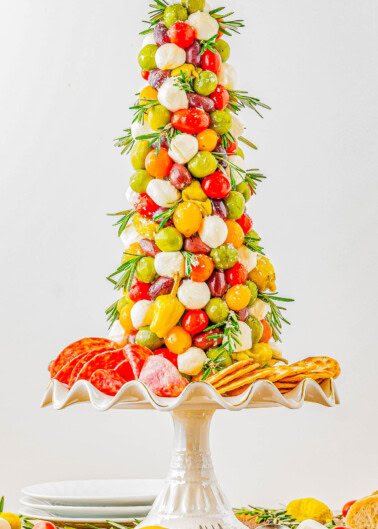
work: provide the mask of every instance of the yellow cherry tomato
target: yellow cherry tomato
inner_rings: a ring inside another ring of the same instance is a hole
[[[131,318],[131,310],[135,303],[131,302],[130,301],[121,311],[119,317],[119,321],[121,325],[125,331],[126,334],[130,334],[131,332],[136,330],[133,325]]]
[[[200,208],[195,204],[191,202],[182,202],[176,209],[173,217],[173,221],[176,229],[186,237],[189,237],[194,234],[198,231],[201,225],[202,220],[202,216]]]
[[[154,100],[158,100],[158,91],[149,85],[148,85],[141,90],[139,97],[139,103],[141,104],[145,104],[147,103],[146,99]]]
[[[0,518],[4,519],[5,520],[10,524],[11,528],[12,529],[21,529],[21,520],[18,515],[11,513],[6,512],[2,512],[1,514],[0,512]]]
[[[206,129],[197,135],[198,144],[200,152],[201,151],[207,151],[212,152],[215,148],[217,146],[218,140],[218,136],[216,132],[214,130],[210,129]]]
[[[232,220],[227,220],[226,223],[228,230],[228,235],[225,244],[229,243],[233,245],[236,249],[240,248],[243,245],[244,241],[244,233],[241,227],[236,221]]]
[[[138,234],[147,239],[152,240],[154,239],[155,233],[159,230],[159,225],[151,220],[144,217],[139,214],[135,214],[133,218],[133,224]]]
[[[181,327],[177,326],[171,329],[165,338],[165,344],[170,351],[178,355],[183,353],[190,348],[192,344],[192,340],[191,335]]]
[[[248,286],[240,284],[241,285],[236,285],[232,287],[227,291],[226,296],[226,302],[230,309],[237,311],[241,310],[247,307],[250,301],[251,297],[251,292]]]

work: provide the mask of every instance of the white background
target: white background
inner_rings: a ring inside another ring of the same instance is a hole
[[[377,90],[378,8],[377,0],[226,0],[248,24],[241,37],[232,38],[232,62],[240,71],[240,87],[270,104],[273,109],[262,121],[252,112],[245,114],[249,138],[261,147],[258,153],[248,152],[249,166],[261,168],[269,177],[252,202],[251,211],[266,248],[277,267],[280,292],[297,300],[288,313],[293,325],[285,331],[285,348],[291,360],[314,354],[333,354],[342,364],[339,386],[343,405],[334,410],[308,405],[296,412],[283,409],[249,411],[238,414],[219,412],[213,421],[212,442],[217,473],[234,506],[248,503],[274,505],[311,494],[339,509],[346,500],[372,492],[378,488],[377,369],[377,227],[378,105]],[[168,465],[172,434],[169,415],[148,412],[113,412],[101,414],[81,405],[62,412],[38,408],[48,378],[47,364],[67,344],[81,337],[105,334],[104,309],[113,301],[112,287],[104,278],[119,263],[121,246],[105,212],[123,210],[126,185],[130,172],[127,160],[113,147],[112,139],[128,126],[134,95],[142,86],[136,59],[141,40],[137,34],[147,10],[147,0],[2,0],[0,20],[0,63],[1,261],[0,494],[7,495],[7,509],[16,509],[21,487],[34,482],[78,478],[163,477]]]

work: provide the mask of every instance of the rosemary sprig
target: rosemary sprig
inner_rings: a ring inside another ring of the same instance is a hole
[[[138,136],[136,139],[139,140],[149,140],[149,146],[151,146],[156,142],[157,144],[156,149],[158,155],[161,147],[162,140],[165,135],[168,143],[169,148],[171,142],[174,137],[183,133],[171,125],[173,124],[169,124],[155,132],[145,135]]]
[[[251,148],[255,150],[258,150],[258,147],[256,146],[251,142],[247,139],[241,136],[237,139],[245,144]]]
[[[19,516],[21,520],[22,526],[23,529],[33,529],[34,525],[34,519],[33,521],[22,515]],[[2,512],[1,510],[0,512]]]
[[[128,224],[131,218],[135,215],[136,211],[134,210],[128,210],[120,212],[107,214],[109,215],[107,216],[121,216],[121,218],[112,226],[119,226],[118,232],[118,236],[120,236],[123,232]]]
[[[224,354],[225,353],[221,352],[213,359],[208,359],[204,365],[203,368],[203,375],[201,379],[201,381],[205,381],[211,374],[215,374],[223,369],[222,365],[221,365],[225,358]]]
[[[236,175],[237,175],[250,185],[254,193],[256,193],[257,184],[266,178],[263,174],[259,173],[259,169],[253,169],[245,170],[240,167],[234,163],[229,160],[224,154],[212,152],[213,156],[220,160],[224,161],[228,165],[230,172],[231,186],[234,191],[236,188]],[[226,174],[224,168],[219,165],[217,166],[222,172]]]
[[[240,317],[233,311],[230,311],[228,316],[226,320],[221,324],[225,326],[224,327],[223,335],[226,339],[224,343],[220,345],[218,349],[219,353],[225,353],[231,355],[236,349],[236,345],[241,345],[239,338],[241,332],[239,324]],[[214,335],[214,337],[208,337],[211,338],[219,337],[222,335]]]
[[[259,243],[261,242],[261,238],[257,236],[257,237],[250,236],[246,235],[244,239],[244,242],[245,246],[253,252],[257,253],[261,255],[265,255],[264,250],[264,249]]]
[[[193,93],[195,92],[194,87],[194,78],[185,74],[183,70],[180,70],[180,75],[176,77],[176,83],[173,85],[176,86],[182,90],[188,92]]]
[[[133,123],[137,122],[143,124],[144,124],[144,121],[145,113],[154,106],[159,104],[158,100],[147,99],[143,98],[142,100],[130,108],[130,110],[134,110],[134,116],[132,122]]]
[[[145,35],[154,31],[154,27],[163,19],[164,12],[168,4],[166,0],[154,0],[154,4],[150,4],[151,11],[149,13],[149,20],[142,22],[149,25],[148,29],[145,30],[139,33],[142,35]]]
[[[279,293],[266,293],[259,292],[258,297],[261,300],[269,304],[270,306],[270,311],[267,316],[266,319],[272,331],[274,340],[277,341],[281,341],[281,337],[282,323],[291,324],[287,319],[285,319],[281,311],[286,311],[287,309],[285,307],[279,306],[275,303],[276,301],[286,303],[293,302],[294,299],[278,297],[277,294]]]
[[[110,322],[109,326],[109,330],[112,327],[116,320],[118,320],[119,316],[119,312],[117,307],[118,303],[118,300],[106,309],[105,313],[107,316],[107,321]]]
[[[201,48],[201,55],[202,55],[208,50],[214,53],[218,52],[217,51],[214,47],[214,45],[216,42],[218,35],[219,34],[216,34],[211,37],[207,41],[203,40],[201,42],[202,47]]]
[[[186,251],[184,251],[183,253],[182,251],[185,261],[185,276],[189,278],[192,272],[194,266],[195,267],[199,265],[198,257],[194,254],[190,252]]]
[[[129,154],[131,151],[135,143],[135,139],[133,137],[131,132],[131,128],[129,128],[122,131],[126,133],[125,135],[121,137],[114,140],[116,148],[117,147],[122,148],[121,154],[123,155],[124,153]]]
[[[292,529],[296,529],[300,522],[297,521],[293,518],[287,513],[286,509],[274,510],[276,509],[267,509],[258,507],[254,507],[249,504],[248,508],[234,509],[235,515],[248,516],[252,516],[256,517],[257,523],[262,524],[271,524],[284,525]]]
[[[249,108],[254,110],[262,119],[263,115],[258,111],[258,107],[261,107],[270,110],[272,109],[267,105],[256,98],[249,96],[247,91],[229,90],[230,98],[229,108],[236,114],[245,108]]]
[[[138,262],[144,256],[138,256],[138,255],[125,252],[125,255],[133,256],[133,258],[125,262],[118,267],[117,270],[106,278],[114,285],[115,290],[125,289],[125,290],[129,289],[133,280]],[[112,279],[116,276],[119,276],[118,280]]]
[[[225,35],[232,36],[232,32],[240,34],[239,28],[245,27],[243,20],[226,20],[235,13],[233,12],[227,13],[225,14],[221,12],[226,8],[221,7],[210,11],[209,14],[218,21],[221,30]]]
[[[257,188],[257,184],[262,182],[267,177],[260,173],[259,174],[259,169],[250,169],[248,170],[247,170],[243,179],[249,184],[253,192],[256,193]]]
[[[154,217],[153,218],[154,221],[160,221],[160,223],[158,231],[162,230],[163,229],[165,225],[174,214],[175,211],[179,203],[178,201],[176,204],[162,213]]]
[[[221,136],[221,143],[223,148],[227,151],[227,150],[230,146],[230,145],[235,143],[235,139],[230,131],[227,132],[227,133]]]

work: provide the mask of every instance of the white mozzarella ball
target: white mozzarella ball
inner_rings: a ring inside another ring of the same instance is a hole
[[[249,309],[249,315],[261,320],[265,319],[267,315],[270,311],[270,305],[260,299],[257,299],[253,305]]]
[[[283,347],[281,343],[272,341],[273,342],[269,342],[269,345],[271,349],[275,355],[281,358],[283,357]]]
[[[127,189],[125,194],[126,200],[132,207],[136,207],[135,206],[139,198],[139,193],[136,192],[129,186]]]
[[[178,356],[178,367],[179,371],[187,375],[194,376],[199,374],[208,358],[205,353],[202,349],[196,347],[192,347],[184,353]]]
[[[120,237],[120,238],[126,249],[130,247],[131,245],[135,243],[139,243],[143,238],[137,231],[133,225],[130,225],[126,227],[126,228],[122,233]]]
[[[158,92],[158,99],[161,105],[162,105],[172,112],[175,112],[182,109],[188,109],[189,105],[188,98],[185,90],[181,90],[177,85],[177,78],[170,78],[165,81],[161,87]]]
[[[228,234],[228,229],[226,224],[220,216],[214,215],[212,216],[205,217],[198,232],[201,239],[205,244],[211,248],[215,249],[224,244],[227,238]]]
[[[153,303],[152,301],[145,300],[141,300],[137,302],[132,308],[130,314],[132,323],[135,329],[140,329],[141,327],[150,325],[152,321]]]
[[[236,348],[234,352],[236,353],[248,350],[252,348],[252,332],[250,327],[245,323],[240,321],[239,324],[240,332],[237,336],[240,343],[240,345],[235,342],[235,346]],[[226,343],[227,339],[225,336],[222,343]]]
[[[151,134],[153,131],[149,124],[147,120],[146,121],[145,119],[144,124],[140,123],[137,121],[132,124],[131,129],[132,137],[135,139],[139,136]]]
[[[245,246],[241,246],[238,250],[239,258],[239,263],[240,263],[246,267],[248,273],[252,271],[257,266],[258,254],[254,252],[253,252]]]
[[[0,518],[0,529],[12,529],[10,524],[7,520]]]
[[[237,116],[233,115],[232,116],[232,127],[230,131],[230,132],[235,139],[237,139],[241,136],[243,135],[245,128],[243,124]]]
[[[144,40],[143,38],[142,48],[148,45],[154,44],[155,46],[156,42],[154,36],[154,32],[150,33],[149,32],[146,36],[145,34]]]
[[[215,35],[218,34],[219,28],[219,24],[209,13],[205,12],[197,11],[189,16],[186,22],[195,29],[197,39],[202,40],[208,40]]]
[[[194,136],[184,133],[176,136],[171,141],[170,148],[168,153],[171,158],[177,163],[183,165],[187,163],[197,154],[198,150],[198,140]]]
[[[180,193],[169,181],[157,179],[152,179],[149,183],[146,190],[147,194],[151,197],[154,202],[161,207],[172,207],[172,205],[180,199]]]
[[[201,309],[206,306],[210,299],[211,295],[208,285],[205,283],[198,282],[194,282],[190,280],[184,280],[178,291],[178,298],[181,303],[188,309],[193,310]]]
[[[233,155],[228,157],[229,161],[231,162],[238,167],[243,170],[245,170],[245,161],[241,156],[237,155]],[[234,176],[236,184],[236,185],[240,184],[243,180],[243,179],[240,174],[236,171],[234,171]]]
[[[179,67],[183,65],[186,61],[186,54],[185,50],[173,43],[167,43],[159,47],[156,53],[155,58],[156,64],[159,69],[163,70],[174,69]]]
[[[325,529],[326,526],[325,526],[320,523],[316,521],[311,519],[308,519],[303,521],[298,525],[297,529]]]
[[[158,275],[165,277],[173,278],[177,273],[181,277],[185,277],[185,260],[181,252],[159,252],[155,257],[155,269]]]
[[[125,337],[125,331],[118,320],[116,320],[112,326],[108,334],[108,339],[117,343],[120,343],[124,341]]]
[[[237,72],[235,68],[231,64],[227,63],[223,63],[220,70],[218,74],[218,80],[221,85],[228,89],[235,90],[237,86]]]

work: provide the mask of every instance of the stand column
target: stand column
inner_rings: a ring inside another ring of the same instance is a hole
[[[174,449],[167,479],[148,516],[139,527],[160,526],[170,529],[199,529],[206,526],[210,529],[212,525],[217,529],[227,529],[246,528],[235,517],[229,504],[219,487],[216,480],[212,463],[209,445],[209,429],[214,410],[175,410],[172,414],[174,425]]]

